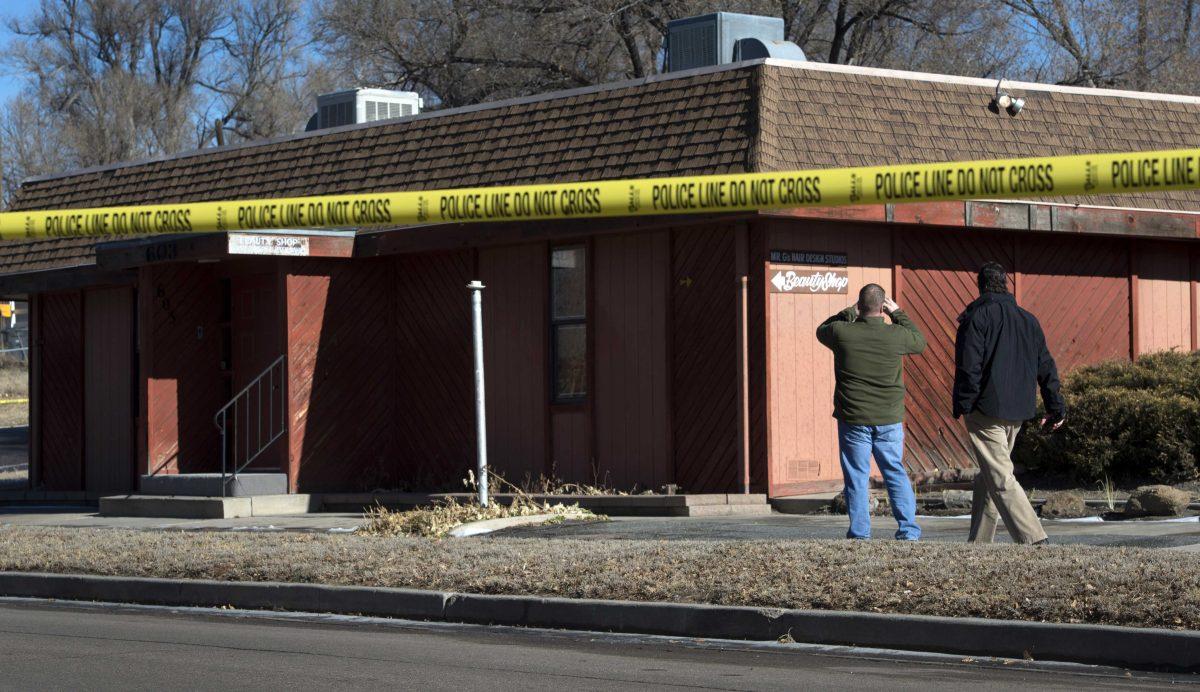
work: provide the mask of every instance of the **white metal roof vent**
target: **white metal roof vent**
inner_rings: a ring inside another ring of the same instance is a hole
[[[310,119],[305,129],[309,131],[411,116],[420,112],[423,102],[420,96],[415,92],[360,88],[341,91],[318,96],[318,110]]]
[[[794,43],[784,40],[784,21],[780,18],[722,12],[669,21],[666,43],[667,71],[676,71],[723,64],[751,59],[771,57],[799,60],[805,60],[804,52]]]

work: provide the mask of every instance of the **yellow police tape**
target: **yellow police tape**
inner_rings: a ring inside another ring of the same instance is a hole
[[[1019,198],[1192,189],[1200,187],[1200,148],[1142,152],[825,169],[819,170],[676,177],[305,197],[0,213],[0,237],[7,239],[118,236],[137,234],[282,229],[349,228],[437,223],[573,219],[626,216],[726,212],[843,205],[979,199]]]

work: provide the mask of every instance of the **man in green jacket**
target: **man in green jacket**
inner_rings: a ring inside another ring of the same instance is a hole
[[[883,288],[876,284],[868,284],[861,289],[857,303],[826,320],[817,328],[817,339],[834,352],[836,384],[834,399],[834,416],[838,421],[839,445],[850,525],[847,538],[866,539],[870,537],[869,488],[870,460],[873,455],[886,485],[893,514],[899,526],[895,536],[899,540],[919,540],[921,531],[915,520],[916,508],[915,495],[902,462],[903,452],[904,385],[902,375],[902,356],[922,353],[926,345],[923,335],[895,302],[887,298]]]

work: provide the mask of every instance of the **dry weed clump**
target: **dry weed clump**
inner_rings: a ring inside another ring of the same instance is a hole
[[[457,526],[471,522],[512,517],[552,514],[560,517],[585,518],[600,518],[593,513],[575,504],[568,505],[560,503],[551,504],[534,500],[526,493],[493,472],[489,472],[491,483],[490,488],[505,487],[514,492],[510,502],[500,502],[489,495],[488,507],[481,506],[477,501],[459,502],[453,497],[443,499],[428,507],[419,507],[411,510],[397,511],[380,506],[370,508],[364,514],[364,523],[358,528],[357,533],[373,536],[415,536],[427,538],[443,538]],[[469,473],[463,484],[473,492],[478,487],[473,473]]]
[[[381,506],[372,507],[365,512],[363,524],[358,528],[357,533],[375,536],[417,536],[427,538],[442,538],[457,526],[471,522],[510,517],[552,514],[565,517],[594,518],[594,514],[576,505],[546,504],[518,498],[508,505],[493,501],[485,508],[476,502],[460,503],[452,497],[431,506],[402,511],[391,510]]]

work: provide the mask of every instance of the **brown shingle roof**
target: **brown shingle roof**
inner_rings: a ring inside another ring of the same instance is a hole
[[[755,71],[744,69],[670,79],[483,108],[436,113],[369,127],[357,127],[252,146],[235,147],[29,182],[22,186],[14,209],[60,208],[419,189],[696,173],[724,173],[750,170],[749,146],[755,121],[750,84]]]
[[[1148,94],[1143,98],[1113,95],[1104,91],[1016,85],[1005,88],[1028,99],[1025,108],[1015,117],[989,110],[996,83],[969,79],[928,76],[903,78],[884,70],[855,70],[815,64],[804,67],[771,63],[762,68],[758,170],[771,171],[839,166],[873,165],[1146,150],[1194,147],[1200,140],[1200,99],[1174,99]],[[1044,201],[1152,209],[1200,211],[1200,191],[1173,191],[1140,195],[1100,195],[1048,198]]]
[[[94,241],[74,238],[31,241],[12,241],[0,242],[0,276],[5,275],[91,265],[95,264]]]
[[[1200,140],[1200,100],[1025,85],[1010,90],[1027,97],[1027,106],[1017,118],[987,110],[995,86],[986,81],[823,65],[769,62],[674,75],[419,116],[367,127],[362,126],[28,181],[20,188],[14,209],[61,208],[505,184],[663,175],[715,173],[1187,147]],[[0,243],[0,275],[94,262],[94,240],[79,239]],[[1138,196],[1094,196],[1060,201],[1153,209],[1200,210],[1200,192],[1169,192]]]

